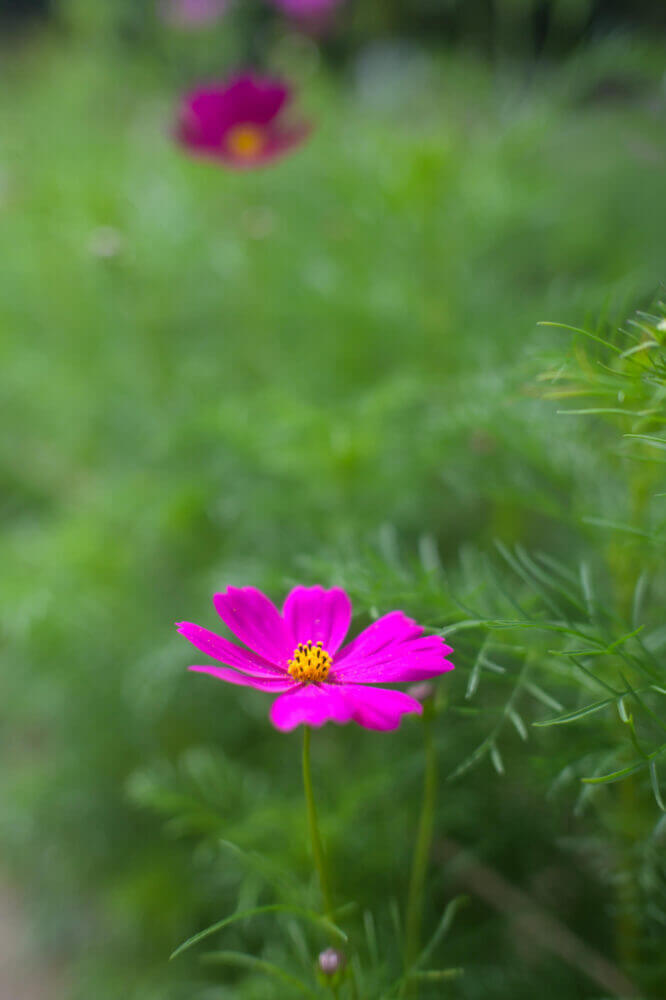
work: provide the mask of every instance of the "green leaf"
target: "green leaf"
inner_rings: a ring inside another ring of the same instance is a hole
[[[419,968],[431,955],[437,946],[447,935],[459,910],[469,902],[469,897],[460,894],[448,903],[433,934],[430,939],[422,950],[414,965],[415,970]]]
[[[521,545],[517,544],[515,550],[517,555],[525,566],[533,575],[537,579],[551,590],[558,592],[564,599],[585,614],[588,610],[579,599],[577,594],[572,592],[570,588],[564,586],[560,580],[550,572],[547,572]]]
[[[647,762],[643,760],[635,763],[619,770],[602,776],[581,779],[583,782],[588,785],[610,783],[620,780],[633,774],[647,766]]]
[[[615,407],[598,407],[594,408],[576,409],[560,410],[556,411],[558,415],[589,415],[614,414],[626,416],[641,417],[651,416],[658,412],[657,410],[633,411]],[[623,436],[635,436],[627,434]]]
[[[525,690],[529,692],[534,698],[553,710],[560,712],[564,712],[564,706],[542,689],[536,684],[530,681],[525,681],[524,686]]]
[[[666,439],[644,434],[634,434],[628,433],[622,436],[638,440],[639,440],[651,446],[662,450],[666,450]]]
[[[572,332],[581,334],[601,344],[619,355],[622,353],[620,348],[587,330],[566,324],[546,321],[541,321],[536,325],[552,327],[568,330]]]
[[[599,527],[603,527],[634,535],[648,539],[654,538],[649,532],[646,532],[629,525],[607,519],[594,517],[585,517],[581,519],[584,523]]]
[[[642,709],[655,723],[658,727],[664,731],[666,731],[666,726],[660,716],[652,710],[640,696],[639,692],[633,688],[629,681],[622,674],[622,678],[628,690]]]
[[[612,704],[616,700],[613,698],[606,698],[594,703],[586,705],[582,708],[559,715],[545,720],[531,723],[533,726],[543,728],[555,725],[561,725],[576,721],[588,715],[598,712]]]
[[[576,574],[571,571],[570,567],[556,559],[551,555],[547,553],[539,551],[536,555],[540,562],[547,566],[553,571],[557,573],[571,584],[576,585],[578,581]]]
[[[490,747],[490,757],[493,765],[496,771],[500,776],[504,776],[505,770],[502,759],[497,745],[493,742]]]
[[[186,950],[223,928],[241,920],[265,913],[286,912],[304,918],[326,930],[343,941],[347,941],[347,935],[336,925],[326,918],[315,912],[304,908],[285,904],[271,904],[264,906],[250,909],[235,913],[219,921],[189,938],[171,954],[170,961]]]
[[[599,677],[598,677],[583,663],[576,656],[569,654],[572,661],[582,673],[598,686],[609,692],[614,697],[619,697],[621,693]]]
[[[528,733],[524,722],[521,716],[513,709],[508,710],[508,716],[521,739],[524,741],[528,741]]]
[[[366,938],[367,947],[372,964],[375,966],[379,965],[380,958],[374,919],[372,912],[366,909],[363,914],[363,921]]]
[[[490,619],[483,623],[488,627],[498,629],[522,629],[538,631],[550,632],[569,635],[583,639],[589,642],[595,642],[594,636],[568,625],[564,625],[559,622],[546,620],[534,619],[517,620],[509,619]]]
[[[491,746],[491,737],[486,737],[454,770],[447,776],[446,781],[452,781],[459,777],[481,760],[489,751]]]
[[[495,542],[496,547],[506,562],[513,570],[524,582],[529,587],[534,591],[558,618],[563,617],[561,612],[557,605],[551,598],[547,591],[543,589],[535,579],[532,573],[522,565],[518,558],[501,542],[497,540]]]
[[[652,788],[656,803],[660,810],[666,813],[666,807],[662,799],[656,765],[656,763],[653,759],[649,764],[649,769]]]
[[[646,572],[642,572],[638,578],[634,590],[632,605],[632,624],[636,627],[640,619],[643,605],[643,601],[649,585],[649,576]]]
[[[228,965],[239,967],[262,973],[287,985],[298,990],[301,994],[315,1000],[320,1000],[321,994],[316,992],[296,977],[280,968],[274,964],[245,953],[232,951],[211,952],[203,956],[203,960],[210,963]]]
[[[445,638],[459,631],[470,629],[487,627],[492,623],[485,619],[472,619],[459,622],[435,631],[435,634],[438,634]]]
[[[647,340],[649,341],[644,341],[622,352],[621,358],[624,359],[640,352],[654,348],[660,346],[659,343],[653,340]],[[645,329],[643,326],[641,329]]]

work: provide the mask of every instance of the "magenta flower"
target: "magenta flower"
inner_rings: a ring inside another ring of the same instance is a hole
[[[285,120],[285,110],[291,98],[291,91],[287,84],[278,80],[247,74],[243,74],[225,82],[198,89],[185,96],[182,104],[177,134],[180,142],[194,154],[214,159],[234,168],[245,169],[262,165],[276,159],[301,142],[309,132],[309,125],[304,122],[289,122]]]
[[[424,636],[422,627],[399,611],[393,611],[376,621],[340,650],[353,614],[350,599],[341,588],[297,587],[287,596],[281,614],[266,596],[254,588],[228,588],[226,592],[214,595],[213,603],[222,620],[249,649],[245,649],[200,626],[186,622],[177,624],[179,632],[200,650],[228,666],[196,665],[188,669],[211,675],[225,681],[278,695],[271,708],[270,719],[279,730],[288,731],[301,724],[318,727],[331,720],[341,725],[353,721],[366,728],[378,730],[396,729],[404,713],[422,713],[422,703],[401,691],[373,686],[378,684],[415,682],[430,679],[454,668],[445,657],[452,651],[438,636]]]

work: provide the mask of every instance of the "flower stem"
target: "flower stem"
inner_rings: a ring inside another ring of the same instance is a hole
[[[330,918],[333,911],[331,894],[323,849],[318,824],[313,792],[310,762],[310,744],[311,730],[309,726],[304,725],[304,733],[302,759],[304,788],[313,858],[319,879],[326,916]]]
[[[424,889],[432,839],[437,779],[436,758],[432,734],[432,717],[434,713],[431,705],[426,702],[422,719],[425,759],[425,768],[422,803],[412,865],[408,896],[406,920],[405,969],[407,974],[419,956]],[[416,986],[414,982],[411,993],[415,996]]]

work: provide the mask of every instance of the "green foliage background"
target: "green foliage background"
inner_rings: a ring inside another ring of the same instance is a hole
[[[319,125],[307,147],[274,169],[240,176],[189,160],[172,147],[169,131],[180,84],[211,57],[198,40],[184,63],[182,39],[164,37],[150,52],[112,42],[92,19],[67,32],[36,36],[3,54],[0,154],[2,388],[5,418],[0,444],[2,491],[2,849],[10,875],[26,888],[40,952],[66,962],[71,1000],[285,996],[262,977],[165,961],[179,941],[235,908],[285,898],[314,906],[300,786],[299,738],[271,730],[264,696],[186,674],[190,653],[171,625],[184,618],[216,627],[209,595],[229,582],[264,587],[278,601],[294,581],[344,584],[355,599],[356,627],[397,606],[434,628],[453,628],[459,671],[441,683],[436,733],[441,782],[427,921],[432,930],[458,888],[444,838],[463,845],[656,997],[663,978],[663,832],[647,766],[624,784],[580,790],[609,753],[623,765],[626,727],[611,703],[573,727],[530,725],[590,703],[573,660],[548,653],[560,640],[532,624],[574,621],[605,650],[629,631],[640,576],[641,624],[660,626],[658,473],[623,456],[621,417],[560,418],[546,396],[564,386],[594,395],[603,346],[587,340],[535,323],[546,318],[604,332],[651,302],[665,269],[663,45],[625,38],[590,49],[557,68],[492,70],[464,56],[427,57],[398,89],[379,63],[333,78],[302,43],[283,42],[272,56],[300,79],[304,105]],[[338,896],[359,905],[348,926],[363,964],[367,997],[379,997],[396,968],[396,911],[404,900],[422,769],[418,725],[407,723],[392,737],[327,726],[313,741],[316,775]],[[598,997],[600,987],[474,896],[437,949],[437,965],[466,969],[446,990],[461,998]],[[268,917],[227,932],[223,942],[307,974],[322,940],[292,919]],[[641,84],[609,101],[597,85],[618,72]],[[637,407],[661,413],[664,382],[657,379]],[[644,530],[642,542],[594,519]],[[642,370],[612,376],[643,388]],[[643,655],[632,646],[631,686]],[[606,681],[630,667],[610,661]],[[648,326],[659,344],[659,310]],[[421,995],[443,996],[438,983]]]

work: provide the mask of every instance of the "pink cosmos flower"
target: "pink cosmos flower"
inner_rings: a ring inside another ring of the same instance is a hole
[[[291,123],[284,120],[284,112],[291,98],[290,86],[281,81],[247,73],[233,78],[226,82],[200,88],[186,95],[182,103],[177,133],[179,141],[194,154],[220,161],[233,168],[244,169],[260,166],[281,156],[304,139],[311,128],[304,122]]]
[[[398,728],[403,713],[422,713],[422,703],[401,691],[373,685],[428,680],[454,668],[445,657],[452,651],[438,636],[425,636],[417,623],[399,611],[393,611],[372,624],[346,646],[340,648],[350,625],[352,612],[351,601],[343,589],[298,586],[288,594],[281,613],[262,592],[250,587],[229,588],[212,599],[220,618],[249,649],[242,648],[211,631],[189,622],[178,623],[178,631],[200,650],[228,666],[196,665],[189,668],[228,682],[279,695],[271,706],[270,719],[279,730],[288,731],[301,724],[318,727],[331,720],[341,725],[353,721],[368,729],[387,730]]]
[[[179,28],[200,28],[212,23],[221,17],[226,11],[230,0],[162,0],[158,8],[164,20]]]

